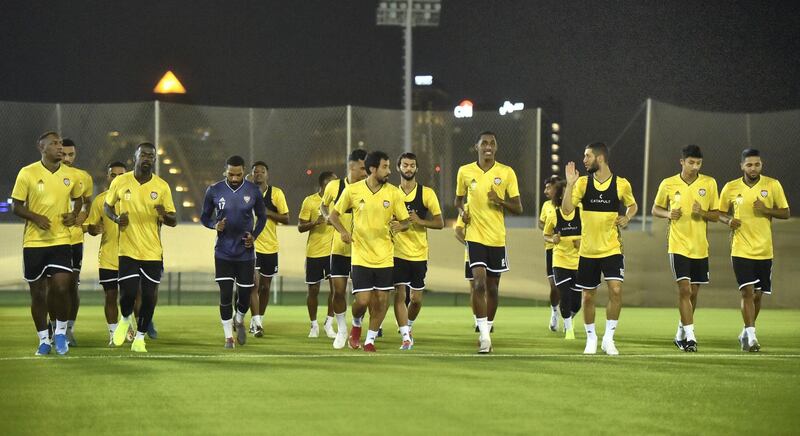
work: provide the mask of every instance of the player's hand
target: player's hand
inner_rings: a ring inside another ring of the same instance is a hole
[[[32,220],[40,229],[45,230],[49,230],[51,226],[50,221],[48,218],[42,215],[35,215],[33,219]]]
[[[490,203],[496,206],[501,207],[502,207],[503,203],[503,201],[499,196],[494,190],[495,189],[490,189],[488,193],[488,199]]]
[[[756,215],[759,216],[763,216],[765,211],[766,211],[766,206],[760,199],[756,199],[753,204],[753,208]]]
[[[559,244],[561,240],[560,234],[559,233],[555,233],[552,237],[553,244]]]
[[[576,239],[572,241],[573,245],[575,249],[580,249],[581,241],[580,239]]]
[[[741,227],[741,220],[735,218],[731,218],[728,224],[728,225],[731,229],[736,230]]]
[[[703,208],[697,200],[695,200],[692,206],[692,211],[693,215],[701,217],[703,216],[704,212]]]
[[[395,219],[393,219],[390,223],[390,230],[394,235],[403,231],[403,227],[401,223]]]
[[[82,226],[85,221],[88,217],[88,213],[87,212],[82,210],[77,214],[76,219],[75,226]]]
[[[421,218],[417,215],[416,211],[413,210],[409,212],[409,219],[412,224],[414,224],[421,225]]]
[[[246,232],[244,237],[242,238],[244,242],[244,246],[247,248],[252,248],[254,243],[254,240],[253,236],[250,232]]]
[[[465,224],[465,225],[470,223],[470,216],[469,212],[470,211],[464,210],[462,214],[461,213],[462,220]]]
[[[217,222],[215,226],[216,231],[221,232],[223,232],[225,228],[226,224],[226,218],[223,218],[223,219]]]
[[[341,233],[341,238],[344,243],[349,244],[352,242],[352,237],[350,233],[345,231],[344,233]]]
[[[575,163],[571,161],[566,165],[565,170],[565,175],[568,185],[574,185],[577,181],[580,176],[578,171],[575,166]]]
[[[626,215],[621,215],[617,217],[615,222],[617,226],[621,227],[622,228],[626,228],[630,220]]]
[[[129,223],[128,212],[125,212],[117,216],[117,223],[120,227],[124,227],[128,225]]]
[[[674,221],[679,220],[682,216],[682,212],[680,207],[676,208],[674,208],[670,210],[669,219]]]
[[[74,226],[76,223],[76,215],[73,211],[69,213],[65,213],[61,215],[62,219],[62,224],[68,227]]]
[[[327,221],[324,216],[321,215],[320,214],[314,223],[314,226],[325,224]]]

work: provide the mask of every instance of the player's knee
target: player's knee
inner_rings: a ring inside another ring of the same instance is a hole
[[[411,302],[417,305],[421,304],[423,300],[423,292],[421,291],[416,291],[411,293]]]

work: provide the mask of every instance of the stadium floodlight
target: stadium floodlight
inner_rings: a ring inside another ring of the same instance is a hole
[[[557,133],[553,133],[551,136],[552,141],[555,142],[559,142],[559,135]]]
[[[166,158],[163,159],[162,162],[163,163],[167,165],[169,165],[173,162],[171,158],[166,157]]]
[[[559,144],[555,143],[554,142],[551,146],[551,150],[553,153],[557,153],[558,152],[560,148]]]
[[[552,164],[551,167],[552,172],[554,173],[558,173],[560,170],[560,166],[556,164]]]
[[[412,28],[417,26],[428,27],[436,27],[439,23],[441,11],[441,0],[400,0],[396,1],[379,1],[376,16],[377,25],[388,26],[400,26],[404,27],[404,130],[404,150],[408,152],[412,151],[411,136],[412,117],[411,112],[412,98],[411,94],[412,80]]]
[[[560,156],[557,154],[555,153],[551,155],[551,159],[553,163],[558,163],[560,159]]]
[[[560,130],[560,124],[555,122],[551,124],[551,130],[556,133],[558,133]]]
[[[418,75],[414,77],[414,79],[415,85],[420,86],[428,86],[432,85],[433,81],[433,76],[431,75]]]
[[[172,71],[168,70],[160,80],[153,90],[154,93],[159,94],[186,94],[186,89]]]

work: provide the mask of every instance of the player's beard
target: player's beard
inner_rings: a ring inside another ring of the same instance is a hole
[[[754,182],[758,180],[760,176],[760,173],[757,173],[751,176],[751,175],[746,173],[746,175],[749,181]]]
[[[593,174],[599,170],[599,165],[595,162],[594,162],[587,168],[587,172],[590,174]]]
[[[414,179],[416,175],[416,172],[410,173],[409,174],[411,175],[407,175],[407,173],[404,173],[402,172],[400,173],[402,178],[407,181],[410,181]]]

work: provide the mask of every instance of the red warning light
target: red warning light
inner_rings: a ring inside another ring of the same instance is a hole
[[[310,169],[308,169],[305,171],[306,175],[311,176],[313,173],[314,172]]]
[[[441,172],[441,167],[440,165],[436,165],[434,169],[435,172],[437,173]]]

